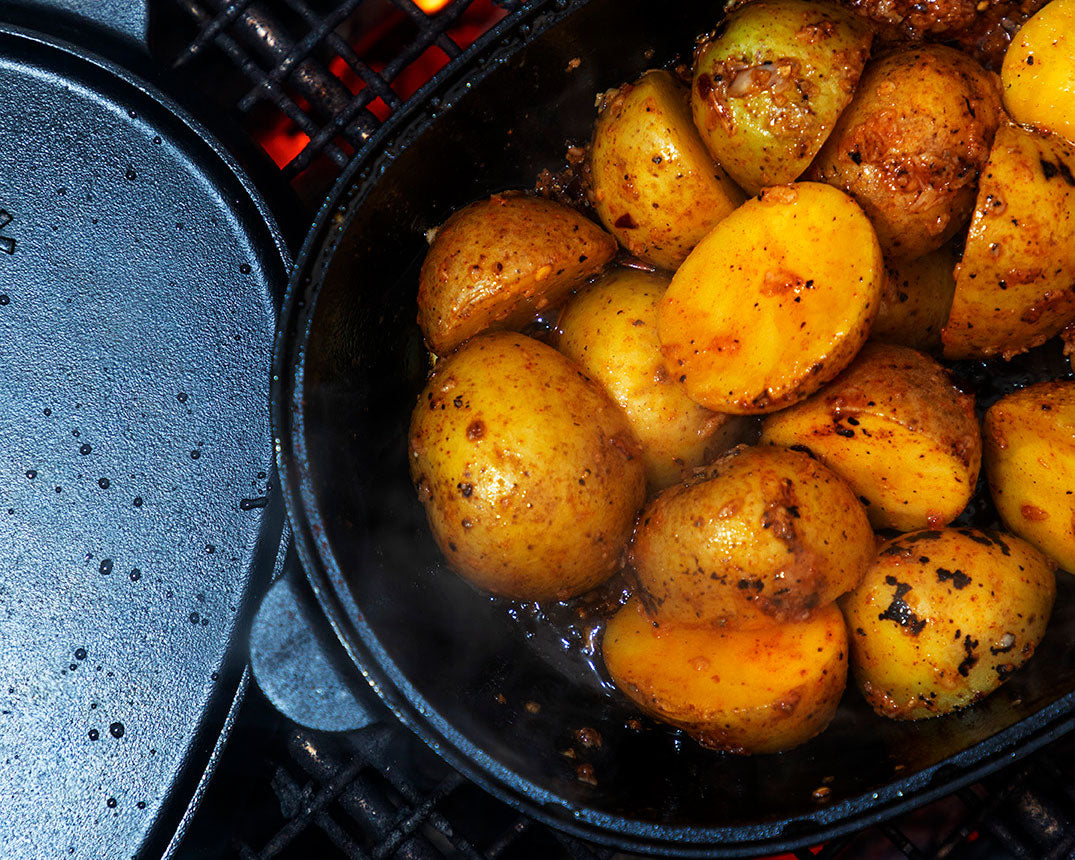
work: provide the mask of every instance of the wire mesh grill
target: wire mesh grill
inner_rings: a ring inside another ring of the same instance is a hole
[[[307,0],[168,0],[194,30],[185,45],[167,52],[177,69],[211,61],[209,54],[222,55],[244,84],[239,91],[230,90],[233,110],[243,119],[248,130],[265,145],[289,180],[324,158],[338,171],[425,79],[452,60],[503,17],[527,4],[521,0],[420,0],[428,8],[444,3],[438,10],[426,12],[412,0],[342,0],[330,3]]]
[[[625,860],[625,855],[566,836],[510,808],[458,774],[392,719],[348,734],[327,734],[300,728],[280,717],[256,691],[244,706],[230,746],[176,860],[239,856],[243,860],[287,860],[316,857],[326,860],[455,860]],[[1065,739],[1024,761],[922,808],[854,834],[778,858],[784,860],[1057,860],[1075,856],[1075,793],[1067,777],[1075,763],[1075,739]]]

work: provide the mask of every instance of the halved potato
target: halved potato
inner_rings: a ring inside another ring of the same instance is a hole
[[[877,560],[858,587],[839,601],[847,620],[852,652],[852,670],[866,699],[878,714],[897,719],[917,719],[946,713],[973,704],[993,691],[1033,654],[1046,629],[1056,592],[1055,575],[1045,557],[1024,541],[1008,535],[969,529],[915,531],[882,544]]]
[[[629,555],[644,601],[663,620],[737,628],[755,628],[803,618],[854,586],[874,556],[874,538],[862,506],[844,483],[821,464],[802,453],[777,448],[740,446],[709,465],[690,481],[666,489],[646,506],[639,518]]]
[[[1000,97],[992,77],[973,60],[953,48],[935,45],[900,48],[869,64],[863,73],[857,91],[807,175],[847,191],[862,205],[875,227],[886,258],[916,258],[940,247],[965,224],[974,205],[976,180],[987,159],[1000,116]]]
[[[865,340],[876,313],[884,274],[880,250],[872,227],[856,203],[840,191],[816,182],[769,188],[758,198],[750,199],[706,236],[676,273],[660,307],[658,329],[667,370],[682,382],[693,399],[716,412],[769,413],[806,397],[845,368]]]
[[[645,494],[644,469],[638,444],[620,408],[571,361],[547,345],[519,334],[502,332],[477,336],[445,359],[439,361],[413,412],[410,430],[410,471],[435,539],[454,570],[483,589],[519,599],[570,598],[600,583],[617,569]]]
[[[886,260],[886,278],[877,316],[871,329],[870,338],[877,341],[897,344],[928,352],[939,350],[941,346],[941,332],[949,316],[955,287],[954,268],[957,262],[955,252],[950,243],[939,249],[914,260]]]
[[[661,489],[681,479],[684,469],[699,466],[743,439],[750,419],[713,412],[694,402],[680,383],[666,371],[657,334],[657,308],[670,280],[669,276],[632,269],[615,269],[574,297],[565,308],[558,323],[557,347],[604,387],[623,410],[640,443],[650,489]]]
[[[847,681],[847,634],[841,614],[833,604],[818,610],[809,620],[750,631],[719,630],[654,620],[635,597],[608,622],[602,645],[604,662],[617,687],[648,714],[683,729],[705,747],[737,753],[771,753],[795,747],[823,731],[833,717]]]
[[[955,273],[955,293],[949,318],[942,334],[946,358],[972,358],[1000,354],[1007,358],[1040,344],[1057,334],[1075,315],[1075,147],[1058,137],[1007,125],[1000,128],[983,175],[963,257]]]
[[[687,89],[665,70],[649,70],[636,81],[606,96],[595,126],[590,152],[591,200],[603,224],[631,254],[665,269],[675,269],[708,231],[744,201],[744,193],[711,158],[690,117]]]
[[[418,293],[418,320],[430,350],[442,356],[471,336],[488,329],[521,328],[540,310],[564,301],[572,289],[600,270],[618,252],[615,240],[587,218],[563,204],[515,193],[503,193],[467,206],[455,213],[438,229],[421,268]]]
[[[803,446],[839,475],[866,504],[871,523],[875,526],[905,530],[946,525],[961,513],[974,492],[981,461],[981,440],[972,397],[954,388],[941,364],[919,352],[902,346],[868,343],[845,373],[809,400],[765,419],[761,443],[789,447]]]
[[[994,502],[1006,526],[1012,531],[1058,561],[1064,569],[1075,574],[1075,380],[1038,383],[1008,395],[993,405],[986,413],[984,427],[986,473]]]
[[[834,3],[802,0],[757,0],[733,10],[715,33],[696,48],[692,94],[692,109],[695,123],[711,153],[738,183],[755,195],[764,186],[783,184],[796,180],[810,164],[848,103],[867,59],[872,35],[868,26]]]
[[[1015,35],[1004,57],[1001,74],[1005,107],[1015,121],[1057,133],[1075,142],[1075,0],[1051,0],[1022,26]]]

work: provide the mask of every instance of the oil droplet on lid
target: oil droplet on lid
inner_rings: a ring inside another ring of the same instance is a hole
[[[43,413],[46,417],[51,416],[52,412],[53,411],[49,408],[44,408]]]
[[[245,275],[251,273],[252,269],[250,265],[246,263],[242,263],[239,267],[240,272]]]
[[[146,809],[147,805],[145,801],[137,801],[136,805],[138,809],[142,810]]]
[[[186,392],[180,391],[177,395],[177,400],[181,403],[186,403],[188,399],[188,396]]]
[[[88,444],[83,444],[79,450],[80,454],[84,455],[89,455],[92,451],[92,447]]]
[[[201,450],[195,449],[190,452],[191,459],[196,460],[201,457]]]
[[[97,729],[89,729],[88,736],[91,741],[96,741],[99,737],[99,733]]]
[[[108,575],[112,573],[113,569],[113,561],[109,557],[100,562],[99,571],[102,575]]]
[[[134,498],[133,503],[134,507],[141,507],[143,504],[143,498],[139,496]]]
[[[10,298],[8,294],[0,294],[0,306],[8,305],[10,302]]]
[[[198,612],[190,612],[189,619],[192,624],[198,624],[201,620]]]
[[[118,802],[115,797],[110,797],[107,801],[107,806],[110,808],[116,808]]]
[[[74,650],[74,655],[77,660],[85,660],[88,655],[87,650],[81,647]]]
[[[37,476],[36,470],[26,470],[26,477],[31,480],[35,479]]]
[[[110,486],[110,481],[107,477],[103,477],[98,480],[98,484],[101,489],[108,489]]]
[[[142,574],[140,569],[135,568],[130,571],[129,577],[132,582],[137,581],[141,578]]]
[[[109,732],[113,737],[118,739],[123,737],[125,733],[125,726],[120,722],[113,722],[109,727]]]
[[[242,511],[248,511],[259,508],[263,508],[267,506],[268,501],[268,497],[260,497],[256,498],[245,498],[240,500],[239,505],[239,509]]]
[[[133,166],[128,166],[125,172],[125,178],[129,181],[134,181],[137,177],[137,172]]]

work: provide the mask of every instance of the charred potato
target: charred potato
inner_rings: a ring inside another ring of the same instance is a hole
[[[470,337],[487,329],[520,328],[532,319],[538,311],[564,301],[572,289],[600,270],[617,253],[616,241],[596,225],[567,206],[544,199],[505,193],[471,204],[455,213],[436,232],[419,275],[418,320],[430,350],[442,356]]]
[[[1056,136],[1037,133],[1011,125],[999,129],[980,187],[962,261],[956,269],[955,292],[950,315],[942,335],[946,358],[984,357],[999,354],[1006,358],[1038,345],[1057,334],[1075,315],[1075,147]]]
[[[969,529],[922,530],[887,541],[858,588],[840,600],[848,623],[853,673],[867,701],[878,714],[897,719],[916,719],[948,713],[983,699],[1032,656],[1045,631],[1055,597],[1055,576],[1045,557],[1019,538]]]
[[[875,526],[905,530],[946,525],[961,513],[974,492],[981,460],[981,440],[972,398],[953,387],[943,367],[929,357],[905,347],[868,343],[847,371],[811,399],[765,419],[761,442],[781,446],[803,446],[839,475],[866,504],[871,523]]]
[[[897,50],[868,65],[853,98],[813,165],[807,177],[829,183],[850,193],[863,207],[873,223],[886,257],[916,258],[940,247],[965,224],[974,205],[976,181],[987,159],[1000,116],[999,95],[990,75],[966,55],[947,47],[930,45]]]
[[[1037,384],[1008,395],[993,405],[986,414],[984,425],[986,472],[994,502],[1006,526],[1016,534],[1059,562],[1066,571],[1075,573],[1075,417],[1075,381],[1056,381]]]
[[[706,747],[737,753],[773,753],[796,746],[822,732],[834,716],[847,679],[847,633],[839,610],[830,605],[819,610],[809,620],[746,631],[688,626],[651,618],[635,597],[608,622],[602,646],[605,665],[618,687],[648,714],[680,727]]]
[[[596,123],[590,153],[591,200],[603,224],[630,253],[661,268],[676,269],[706,232],[743,202],[744,193],[711,158],[695,128],[689,112],[687,90],[667,71],[652,69],[635,82],[607,95]]]
[[[871,225],[855,202],[840,191],[815,182],[771,188],[743,205],[706,236],[677,271],[660,307],[658,331],[668,372],[683,382],[691,398],[714,411],[734,413],[770,413],[808,396],[846,367],[867,337],[877,309],[883,277],[881,253]]]
[[[668,276],[631,269],[614,270],[573,298],[562,312],[558,325],[558,348],[608,391],[613,400],[622,408],[641,445],[650,489],[661,489],[680,479],[684,469],[699,466],[743,439],[747,419],[713,412],[692,401],[680,383],[665,370],[657,334],[657,309],[669,281]]]
[[[762,187],[792,182],[804,172],[825,141],[850,99],[869,53],[871,33],[868,27],[834,3],[802,0],[756,0],[729,13],[716,34],[703,41],[696,50],[692,94],[693,120],[714,157],[740,185],[755,195]]]
[[[645,475],[639,447],[620,409],[566,357],[540,342],[515,333],[494,333],[476,337],[450,356],[439,361],[413,413],[410,430],[410,472],[425,508],[433,535],[451,566],[471,582],[497,594],[523,599],[566,599],[597,585],[617,569],[637,511],[644,499]]]
[[[1014,121],[1057,133],[1075,142],[1075,0],[1052,0],[1024,23],[1015,36],[1005,55],[1001,71],[1004,104]]]
[[[913,260],[886,260],[886,278],[877,316],[870,333],[870,338],[877,341],[902,345],[926,352],[938,351],[941,346],[941,332],[949,316],[955,288],[953,271],[958,260],[950,243],[940,249]]]
[[[666,489],[647,505],[640,516],[628,557],[645,601],[662,620],[736,628],[756,628],[790,620],[800,620],[854,586],[874,556],[874,538],[864,511],[852,492],[829,470],[803,453],[774,448],[739,447],[716,461],[692,480]]]

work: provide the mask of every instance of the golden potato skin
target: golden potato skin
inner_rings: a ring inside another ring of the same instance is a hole
[[[754,195],[765,186],[790,183],[800,176],[818,152],[851,97],[869,53],[871,29],[835,3],[808,0],[756,0],[729,13],[719,30],[696,48],[691,103],[695,123],[711,153],[738,183]]]
[[[590,152],[591,200],[603,224],[632,255],[665,269],[676,269],[696,244],[713,226],[743,202],[745,195],[710,156],[696,130],[689,111],[687,89],[665,70],[649,70],[636,81],[607,96],[596,122]]]
[[[977,358],[1000,354],[1006,358],[1046,342],[1075,317],[1075,147],[1057,137],[1007,125],[1000,128],[983,175],[963,257],[955,272],[955,292],[950,315],[942,334],[946,358]]]
[[[476,333],[489,329],[516,328],[527,324],[539,310],[563,301],[572,289],[600,270],[618,252],[615,240],[592,222],[562,203],[506,192],[469,205],[453,214],[437,231],[419,273],[418,321],[430,350],[442,356]]]
[[[845,373],[813,397],[782,412],[769,416],[763,424],[761,443],[783,446],[804,446],[845,481],[864,503],[872,525],[908,531],[928,526],[935,528],[951,522],[962,512],[974,492],[981,461],[981,439],[972,397],[954,388],[941,364],[917,351],[896,345],[868,343]]]
[[[827,182],[850,193],[861,204],[874,225],[886,258],[916,258],[942,246],[967,220],[974,205],[976,181],[986,162],[1000,116],[999,94],[991,76],[968,56],[945,46],[928,45],[896,50],[866,66],[854,97],[808,173],[808,178]]]
[[[807,397],[846,367],[867,337],[877,309],[883,277],[882,257],[873,229],[857,204],[843,192],[815,182],[770,188],[744,204],[706,236],[677,271],[660,307],[658,330],[668,371],[686,385],[690,397],[713,411],[743,414],[772,412]]]
[[[958,259],[950,242],[939,249],[914,260],[886,260],[886,277],[877,316],[870,333],[871,340],[902,345],[926,352],[935,352],[941,349],[941,332],[948,319],[955,289],[954,270]]]
[[[848,623],[853,673],[867,701],[878,714],[897,719],[917,719],[944,714],[972,704],[988,695],[1033,654],[1044,633],[1056,595],[1055,575],[1045,557],[1017,537],[968,529],[915,531],[886,542],[859,586],[839,601]]]
[[[645,475],[639,447],[620,409],[568,359],[545,344],[515,333],[492,333],[476,337],[437,365],[413,412],[410,430],[410,473],[424,505],[433,535],[452,567],[470,581],[489,592],[520,599],[569,598],[597,585],[618,568],[638,510],[645,497]]]
[[[1004,397],[987,410],[983,426],[986,472],[993,500],[1007,528],[1057,561],[1065,570],[1075,573],[1075,419],[1075,380],[1038,383]]]
[[[1001,74],[1004,104],[1015,122],[1033,125],[1041,129],[1058,133],[1071,141],[1075,141],[1075,0],[1052,0],[1022,25],[1005,53]]]
[[[704,469],[692,480],[666,489],[647,505],[639,519],[628,557],[647,605],[663,620],[747,629],[803,618],[854,586],[874,556],[874,538],[862,506],[845,484],[821,464],[802,453],[776,448],[739,446]]]
[[[641,600],[635,597],[608,622],[602,645],[605,664],[616,685],[646,713],[681,728],[706,747],[736,753],[771,753],[795,747],[825,730],[834,715],[847,680],[847,634],[841,614],[833,604],[819,609],[809,620],[750,631],[721,630],[654,620],[647,614]]]
[[[743,439],[749,419],[713,412],[692,401],[683,387],[664,367],[657,332],[657,308],[670,279],[667,275],[631,269],[614,269],[571,299],[558,321],[558,348],[603,386],[622,409],[641,444],[650,490],[662,489],[680,480],[685,469],[699,466]]]

